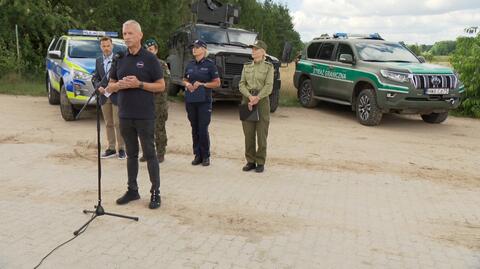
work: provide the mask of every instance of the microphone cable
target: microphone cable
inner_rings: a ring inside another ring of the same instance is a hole
[[[90,223],[83,228],[83,229],[78,232],[78,234],[73,236],[73,237],[57,246],[51,250],[48,254],[43,257],[40,261],[34,268],[35,269],[39,268],[45,259],[48,257],[55,251],[61,247],[72,241],[80,235],[85,232],[88,227]],[[93,219],[95,215],[95,213],[93,213],[91,219]]]

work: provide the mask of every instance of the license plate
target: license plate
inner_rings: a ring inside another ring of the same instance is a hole
[[[449,94],[449,89],[447,88],[428,88],[430,89],[426,89],[425,93],[429,95],[442,95]]]

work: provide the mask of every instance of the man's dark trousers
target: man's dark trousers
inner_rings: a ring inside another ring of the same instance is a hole
[[[141,143],[144,156],[146,160],[150,179],[152,186],[150,192],[154,192],[159,193],[160,182],[159,167],[158,159],[157,159],[154,141],[155,120],[120,119],[120,127],[121,133],[125,141],[127,158],[128,185],[128,189],[134,191],[138,191],[137,178],[139,165],[138,161],[139,147],[138,139],[140,138]]]
[[[210,158],[210,144],[208,128],[211,120],[212,106],[211,102],[207,101],[207,102],[190,103],[186,103],[186,109],[188,116],[192,129],[193,151],[194,155],[203,158],[201,159]]]

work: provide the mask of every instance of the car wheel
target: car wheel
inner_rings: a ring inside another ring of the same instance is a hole
[[[60,96],[59,92],[55,90],[52,86],[47,72],[46,78],[46,82],[47,92],[49,104],[53,105],[57,105],[60,104]]]
[[[438,124],[443,122],[447,119],[448,115],[448,112],[441,112],[443,113],[438,113],[422,114],[421,116],[423,120],[424,121],[428,123],[434,124]]]
[[[278,107],[279,103],[279,100],[280,90],[278,87],[277,89],[273,89],[273,91],[271,95],[269,96],[270,100],[270,111],[271,113],[275,112]]]
[[[74,108],[74,107],[70,102],[67,96],[66,90],[64,85],[61,85],[60,100],[60,106],[61,114],[62,118],[66,121],[73,121],[75,120],[78,113],[78,110]]]
[[[300,88],[298,92],[298,96],[300,104],[305,107],[310,108],[311,108],[315,107],[318,103],[318,101],[314,99],[313,89],[312,85],[311,80],[307,79],[302,82],[302,83]]]
[[[357,98],[356,105],[356,113],[357,119],[362,125],[371,126],[375,126],[379,124],[382,118],[383,114],[377,103],[375,93],[373,89],[365,89],[360,92]]]

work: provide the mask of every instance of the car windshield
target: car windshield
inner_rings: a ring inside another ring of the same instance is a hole
[[[256,38],[256,34],[247,32],[237,31],[232,31],[234,30],[229,31],[222,29],[216,29],[199,27],[197,30],[198,38],[208,43],[219,44],[228,44],[245,46],[247,45],[251,45],[255,42]]]
[[[70,58],[97,58],[101,56],[102,52],[100,48],[100,40],[70,40],[68,48],[68,54]],[[117,53],[119,51],[126,51],[126,47],[124,44],[114,41],[113,53]]]
[[[365,61],[374,62],[410,62],[419,63],[419,60],[407,49],[399,43],[357,43],[355,45],[361,60]]]

